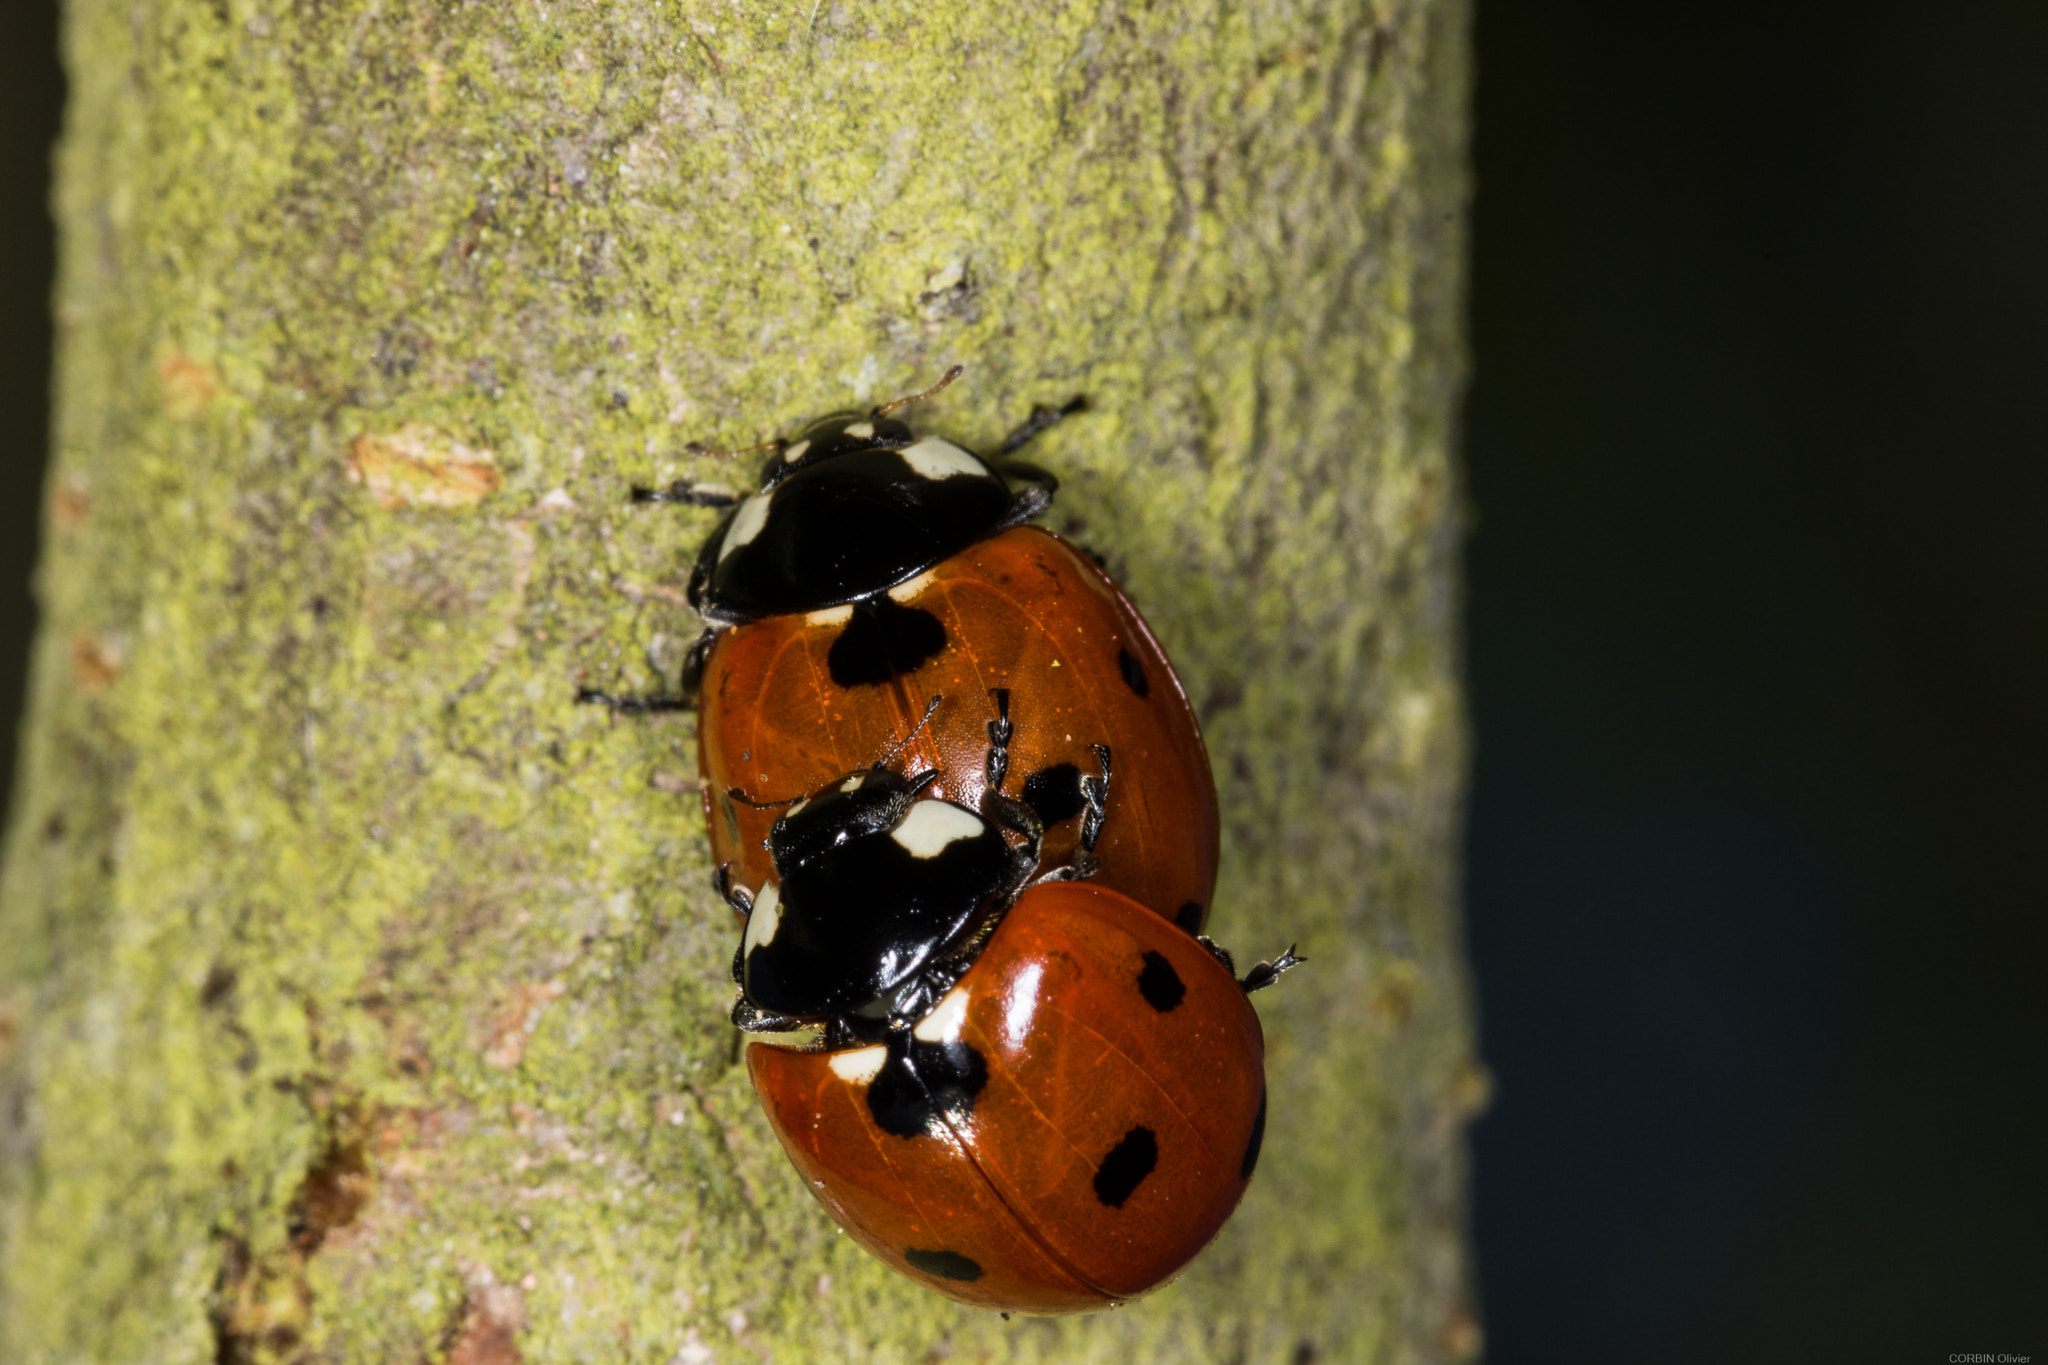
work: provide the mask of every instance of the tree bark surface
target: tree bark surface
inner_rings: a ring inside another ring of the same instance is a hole
[[[1481,1101],[1452,872],[1464,736],[1457,684],[1454,465],[1467,17],[1462,0],[1024,0],[1010,5],[688,0],[69,0],[71,106],[61,154],[58,406],[37,643],[0,907],[0,1357],[12,1361],[1115,1361],[1429,1361],[1476,1351],[1463,1242],[1463,1125]],[[660,689],[699,627],[679,590],[712,513],[628,506],[629,484],[748,472],[687,446],[747,447],[820,413],[920,389],[957,361],[966,376],[912,420],[984,447],[1036,403],[1084,392],[1093,405],[1033,451],[1064,483],[1048,523],[1100,553],[1176,658],[1204,726],[1224,809],[1224,865],[1211,932],[1255,958],[1299,942],[1309,964],[1263,995],[1272,1105],[1261,1170],[1236,1218],[1177,1283],[1119,1312],[1009,1322],[928,1295],[852,1247],[794,1176],[755,1105],[727,1016],[734,920],[709,890],[691,717],[620,721],[570,702],[577,685]]]

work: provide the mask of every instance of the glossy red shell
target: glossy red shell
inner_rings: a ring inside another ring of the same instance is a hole
[[[1197,932],[1211,903],[1218,853],[1218,816],[1213,781],[1194,717],[1168,659],[1137,612],[1109,579],[1078,550],[1046,531],[1029,526],[1002,531],[890,592],[897,604],[930,613],[945,629],[945,646],[920,665],[880,682],[844,688],[833,681],[828,658],[853,609],[768,618],[721,632],[706,661],[699,701],[700,764],[714,859],[731,867],[736,884],[755,891],[773,875],[763,841],[781,808],[757,809],[728,799],[733,788],[754,802],[788,802],[875,762],[916,728],[932,697],[943,698],[932,718],[890,766],[907,773],[939,769],[933,794],[978,810],[983,792],[992,688],[1009,688],[1013,733],[1005,792],[1016,797],[1028,776],[1063,763],[1094,774],[1093,743],[1111,747],[1113,769],[1096,881]],[[1066,861],[1079,837],[1077,816],[1048,829],[1042,860],[1048,868]]]
[[[869,1110],[862,1049],[804,1053],[756,1040],[746,1049],[751,1076],[779,1138],[803,1178],[846,1231],[893,1268],[950,1297],[987,1308],[1036,1313],[1084,1312],[1139,1295],[1169,1279],[1212,1239],[1247,1188],[1264,1124],[1263,1040],[1258,1018],[1235,979],[1204,947],[1120,894],[1090,883],[1051,883],[1021,896],[968,974],[921,1028],[939,1021],[985,1060],[988,1078],[968,1108],[909,1138],[883,1131]],[[1142,1131],[1149,1165],[1116,1164]]]

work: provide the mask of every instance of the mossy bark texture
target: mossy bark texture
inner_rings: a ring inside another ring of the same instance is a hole
[[[1479,1096],[1451,873],[1463,736],[1456,683],[1453,472],[1466,14],[1458,0],[920,0],[69,0],[72,105],[61,156],[60,384],[39,639],[0,917],[0,1356],[12,1362],[387,1361],[1421,1361],[1472,1352],[1462,1231],[1462,1126]],[[987,443],[1038,401],[1092,400],[1034,452],[1064,483],[1049,523],[1102,554],[1176,657],[1206,730],[1226,815],[1215,934],[1253,957],[1299,942],[1310,964],[1262,997],[1273,1099],[1262,1170],[1236,1220],[1176,1284],[1118,1312],[1007,1322],[927,1295],[855,1250],[795,1178],[753,1102],[727,1015],[734,920],[709,891],[690,717],[624,721],[570,703],[577,685],[658,689],[699,627],[678,589],[712,513],[627,505],[630,483],[744,474],[688,446],[745,447],[817,414],[920,388],[957,361],[966,377],[912,418],[969,444]]]

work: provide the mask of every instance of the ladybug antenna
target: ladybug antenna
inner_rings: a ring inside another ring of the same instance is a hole
[[[924,391],[901,397],[873,409],[870,415],[875,418],[882,418],[901,408],[934,396],[946,388],[964,372],[964,366],[956,364],[949,368],[938,382]]]
[[[896,757],[926,726],[943,699],[942,693],[932,697],[925,710],[922,717],[914,729],[896,742],[889,750],[876,760],[873,767],[877,769],[886,768]]]

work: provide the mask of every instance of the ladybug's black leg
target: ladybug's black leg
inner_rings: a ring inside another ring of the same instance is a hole
[[[1077,395],[1056,408],[1043,405],[1035,405],[1026,420],[1006,436],[998,448],[998,454],[1005,456],[1012,454],[1044,431],[1070,415],[1087,410],[1088,402],[1084,395]]]
[[[719,632],[715,629],[705,629],[696,639],[684,657],[680,677],[680,695],[694,700],[699,695],[705,662]]]
[[[744,495],[732,489],[718,485],[698,484],[685,480],[676,480],[663,489],[639,485],[632,486],[630,496],[631,502],[643,504],[662,504],[721,509],[729,508],[741,501]]]
[[[1099,776],[1080,778],[1080,788],[1086,805],[1083,820],[1080,847],[1092,854],[1100,835],[1106,814],[1106,801],[1111,772],[1111,752],[1107,745],[1096,744],[1091,746],[1099,765]]]
[[[743,1031],[754,1033],[791,1032],[814,1026],[815,1021],[761,1011],[742,996],[736,1001],[730,1016],[731,1022]]]
[[[990,789],[983,794],[983,816],[1021,836],[1024,840],[1023,845],[1014,850],[1011,874],[999,899],[1005,906],[1022,890],[1038,867],[1044,828],[1037,815],[1028,805]]]
[[[1007,773],[1008,761],[1008,744],[1014,730],[1008,716],[1009,690],[998,688],[990,691],[998,712],[997,718],[986,725],[990,745],[986,762],[986,789],[993,792],[1000,792]]]
[[[1043,822],[1029,806],[1006,795],[1000,790],[1008,769],[1008,744],[1014,731],[1008,712],[1009,690],[998,688],[990,691],[997,709],[997,718],[987,723],[989,745],[985,768],[986,783],[982,803],[984,816],[1020,835],[1024,840],[1023,846],[1014,851],[1012,875],[1001,901],[1006,904],[1023,887],[1037,867],[1043,834]]]
[[[719,634],[718,628],[708,628],[693,642],[682,663],[679,692],[671,694],[613,694],[591,688],[579,688],[575,699],[578,704],[604,705],[615,714],[635,715],[696,710],[705,661]]]
[[[1205,935],[1197,935],[1198,941],[1235,979],[1236,974],[1233,956],[1228,950]]]
[[[731,908],[744,917],[751,917],[753,901],[751,895],[733,882],[730,864],[721,864],[715,869],[712,879],[713,889]],[[744,934],[732,958],[731,972],[735,985],[744,985],[744,955],[745,945]]]
[[[1284,972],[1300,964],[1305,960],[1294,952],[1294,944],[1287,951],[1271,962],[1260,961],[1240,979],[1239,984],[1247,995],[1275,983]]]
[[[1098,744],[1090,746],[1098,758],[1099,776],[1078,778],[1078,783],[1084,804],[1080,839],[1066,864],[1045,873],[1038,881],[1085,880],[1095,875],[1100,866],[1094,851],[1105,820],[1107,793],[1111,769],[1111,753],[1107,746]]]
[[[744,917],[752,915],[752,895],[732,881],[731,864],[721,864],[714,872],[712,880],[713,889],[730,907]]]
[[[615,714],[633,715],[694,710],[696,705],[694,697],[674,694],[617,695],[590,688],[579,688],[575,698],[576,703],[605,706]]]
[[[1050,506],[1059,481],[1047,471],[1027,462],[1010,459],[1011,454],[1068,415],[1085,410],[1088,405],[1084,396],[1077,396],[1057,408],[1035,406],[1026,421],[1004,438],[993,461],[1013,491],[1012,504],[997,530],[1031,521]]]

